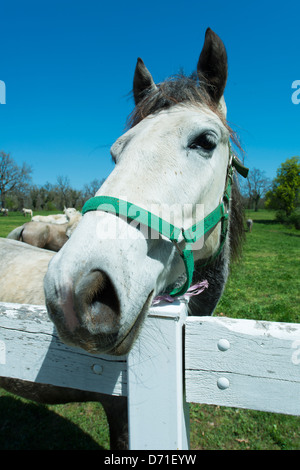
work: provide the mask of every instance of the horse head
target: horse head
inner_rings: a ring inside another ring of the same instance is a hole
[[[110,151],[116,167],[96,194],[96,198],[118,201],[128,201],[143,212],[167,220],[168,224],[182,229],[182,234],[199,219],[206,221],[218,206],[223,205],[226,213],[211,226],[190,248],[189,254],[195,266],[194,280],[208,279],[209,286],[203,298],[201,314],[211,314],[223,290],[227,276],[229,253],[229,235],[224,239],[224,220],[227,213],[234,213],[234,207],[225,196],[229,175],[231,153],[229,143],[230,131],[224,115],[226,108],[223,96],[227,78],[227,55],[222,40],[208,28],[195,76],[173,78],[157,85],[142,60],[138,59],[134,76],[133,89],[135,104],[128,131],[115,142]],[[175,242],[159,230],[149,235],[150,228],[134,217],[129,218],[103,209],[86,211],[71,238],[51,261],[45,280],[45,295],[48,312],[63,341],[93,352],[124,354],[129,350],[155,297],[162,292],[170,292],[183,283],[186,273],[182,255],[186,240],[179,237]]]

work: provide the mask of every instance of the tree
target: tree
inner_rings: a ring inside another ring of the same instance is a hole
[[[55,204],[59,210],[63,210],[65,206],[66,207],[73,207],[75,208],[80,205],[82,198],[82,192],[72,188],[70,184],[70,179],[66,176],[57,176],[57,184],[55,189],[56,191],[56,196],[54,199]]]
[[[58,202],[57,207],[61,210],[65,207],[69,207],[68,200],[68,194],[71,188],[70,185],[70,181],[68,177],[66,176],[58,176],[57,179],[57,189],[56,187],[57,192]]]
[[[4,209],[6,197],[10,192],[16,191],[25,191],[31,179],[32,168],[24,162],[21,167],[17,165],[10,155],[2,151],[0,153],[0,190],[1,204]]]
[[[96,193],[102,185],[104,183],[105,179],[99,180],[100,179],[95,179],[88,184],[85,184],[83,190],[83,194],[84,202],[95,195]]]
[[[266,195],[266,206],[267,208],[280,210],[285,212],[286,216],[289,217],[295,210],[299,201],[300,175],[300,158],[296,156],[285,161],[277,171],[277,175],[273,182],[273,188]]]
[[[267,192],[271,185],[271,181],[265,176],[265,172],[260,170],[256,168],[252,168],[254,169],[250,171],[246,181],[244,184],[244,192],[249,199],[251,206],[253,202],[255,212],[258,211],[258,205],[260,200]]]

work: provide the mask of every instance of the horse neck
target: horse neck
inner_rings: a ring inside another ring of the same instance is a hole
[[[190,298],[188,306],[189,314],[195,316],[208,316],[212,315],[218,302],[220,299],[224,290],[228,276],[229,266],[229,251],[230,249],[228,236],[220,254],[213,263],[201,268],[201,260],[195,263],[195,268],[193,282],[194,283],[205,280],[208,280],[208,289],[205,289],[200,295]]]

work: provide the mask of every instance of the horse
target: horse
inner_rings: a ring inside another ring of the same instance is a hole
[[[251,219],[247,219],[246,223],[248,230],[248,232],[251,232],[252,230],[253,224],[253,220]]]
[[[32,217],[32,221],[38,222],[42,222],[56,224],[64,224],[69,222],[71,218],[77,217],[78,218],[82,214],[74,208],[68,208],[64,207],[64,213],[62,214],[53,214],[45,216],[39,215],[37,215]]]
[[[74,210],[70,209],[66,209],[65,212],[68,222],[67,221],[66,234],[68,238],[70,238],[80,221],[82,217],[82,216],[81,212]]]
[[[223,292],[228,276],[230,259],[237,259],[242,251],[244,217],[236,174],[236,170],[246,176],[247,171],[232,151],[230,140],[235,144],[236,139],[226,120],[226,104],[223,96],[227,79],[227,53],[222,40],[208,27],[197,67],[197,73],[190,77],[179,75],[156,85],[142,59],[138,58],[133,81],[133,92],[135,107],[128,121],[128,130],[112,145],[111,154],[116,166],[96,194],[83,208],[84,215],[71,238],[51,260],[44,281],[46,305],[49,316],[54,323],[62,342],[80,347],[92,353],[127,354],[139,332],[149,308],[159,294],[183,295],[192,283],[207,281],[209,287],[199,296],[191,298],[189,305],[189,315],[212,315]],[[149,219],[156,220],[155,236],[149,236]],[[175,208],[168,218],[161,217],[164,207]],[[194,243],[192,234],[194,225],[202,237]],[[197,208],[202,209],[203,217],[197,218]]]
[[[69,218],[70,218],[76,214],[80,212],[78,211],[74,208],[68,208],[64,207],[64,213],[68,219]]]
[[[58,252],[69,238],[78,224],[81,218],[81,213],[77,212],[70,212],[66,217],[66,222],[63,224],[39,222],[34,221],[28,222],[12,230],[7,236],[8,239],[18,240],[31,245],[53,251]]]
[[[30,209],[23,208],[22,211],[25,218],[27,215],[28,214],[32,219],[33,213],[34,212]]]
[[[10,232],[7,236],[8,239],[12,239],[17,240],[41,248],[57,252],[64,245],[68,239],[68,236],[66,234],[67,224],[60,225],[48,223],[31,221],[26,223],[21,226],[16,228]]]
[[[18,241],[0,237],[0,251],[1,255],[0,274],[0,301],[36,305],[45,305],[43,281],[49,263],[55,252],[35,247]],[[96,401],[101,403],[106,413],[110,432],[110,448],[119,450],[126,449],[128,445],[127,416],[127,397],[108,396],[104,394],[84,391],[65,387],[60,387],[4,377],[0,377],[0,387],[14,394],[39,403],[50,404],[62,404],[72,402],[81,402]]]
[[[41,222],[55,224],[63,224],[67,223],[67,219],[68,220],[65,214],[54,214],[52,215],[45,216],[39,215],[33,216],[32,219],[33,222]]]
[[[45,301],[43,285],[43,279],[47,269],[50,260],[53,256],[54,252],[38,248],[12,239],[0,238],[0,251],[1,255],[0,274],[0,302],[9,302],[24,303],[38,305],[43,305]]]

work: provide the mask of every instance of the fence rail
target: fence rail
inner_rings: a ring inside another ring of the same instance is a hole
[[[0,303],[0,376],[114,395],[128,396],[129,434],[129,449],[189,449],[189,424],[188,403],[192,402],[261,410],[296,415],[300,415],[300,324],[295,324],[233,319],[221,317],[187,317],[185,302],[175,302],[171,305],[157,306],[151,310],[138,339],[128,356],[91,355],[80,349],[67,346],[60,341],[52,324],[48,318],[45,307],[40,306]]]
[[[185,379],[188,401],[209,404],[213,404],[296,415],[300,415],[300,324],[283,323],[214,317],[192,317],[187,319],[185,339],[186,343],[185,356],[186,360],[185,369]]]

